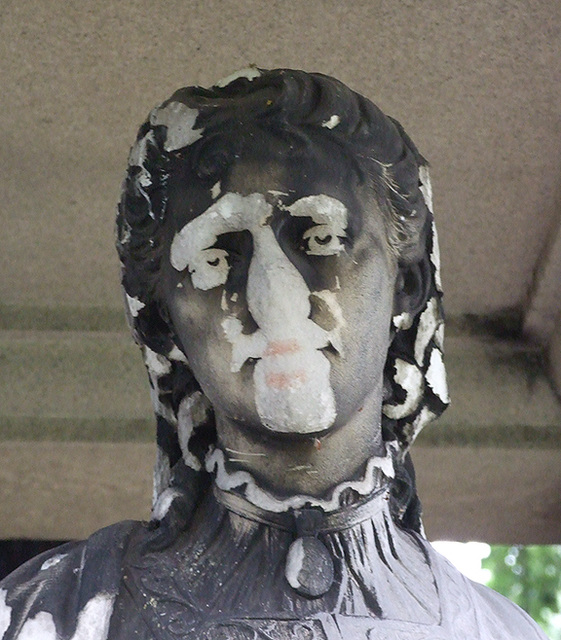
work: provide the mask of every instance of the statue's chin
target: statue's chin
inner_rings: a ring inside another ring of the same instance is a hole
[[[320,350],[310,349],[296,353],[279,356],[265,356],[255,363],[254,373],[255,397],[257,410],[264,427],[273,432],[292,434],[319,434],[329,429],[334,423],[336,416],[335,400],[330,381],[330,362]]]

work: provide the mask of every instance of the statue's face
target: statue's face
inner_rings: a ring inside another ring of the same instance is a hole
[[[164,293],[173,324],[195,376],[216,411],[218,428],[222,418],[243,428],[264,428],[271,432],[299,435],[319,434],[345,424],[363,405],[371,393],[381,395],[383,370],[389,343],[396,267],[388,252],[383,219],[373,197],[347,161],[333,156],[334,150],[316,148],[312,157],[293,164],[275,160],[278,143],[271,139],[266,156],[242,155],[227,178],[213,187],[214,203],[193,219],[189,206],[188,187],[172,190],[168,210],[181,224],[172,240],[165,275]]]

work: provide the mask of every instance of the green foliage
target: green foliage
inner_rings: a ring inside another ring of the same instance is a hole
[[[482,561],[482,567],[490,571],[491,575],[487,585],[509,598],[529,613],[531,617],[539,623],[552,640],[561,640],[561,559],[561,546],[492,546],[490,555]]]

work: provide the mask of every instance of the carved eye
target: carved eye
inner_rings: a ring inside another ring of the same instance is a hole
[[[223,284],[227,281],[229,268],[228,261],[228,252],[222,249],[216,248],[210,248],[199,252],[196,257],[189,265],[189,270],[192,282],[194,287],[203,290],[207,290]]]
[[[328,225],[316,225],[307,230],[303,235],[305,251],[309,255],[321,255],[325,256],[338,254],[345,249],[341,238],[333,233]]]

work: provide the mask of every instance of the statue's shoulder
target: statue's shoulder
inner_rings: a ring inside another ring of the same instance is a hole
[[[32,638],[36,640],[62,640],[85,637],[81,635],[80,628],[91,628],[92,634],[86,637],[93,639],[105,638],[115,599],[121,579],[122,561],[131,537],[142,525],[138,522],[128,521],[109,526],[96,532],[85,541],[71,542],[39,555],[26,563],[0,582],[0,639]]]
[[[425,547],[428,551],[433,569],[438,577],[438,581],[441,603],[446,618],[456,634],[456,637],[468,640],[477,637],[483,640],[548,640],[539,626],[521,608],[505,597],[488,587],[471,581],[453,566],[449,561],[434,550],[431,545],[426,544]]]
[[[474,601],[481,629],[488,633],[485,637],[494,638],[504,638],[510,640],[547,640],[547,637],[536,622],[523,610],[517,605],[499,593],[481,584],[472,583]]]

